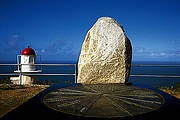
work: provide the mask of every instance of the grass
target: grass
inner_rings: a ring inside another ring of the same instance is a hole
[[[173,87],[164,87],[158,88],[161,90],[173,96],[175,96],[175,97],[180,99],[180,85],[179,85],[175,87],[171,86]]]
[[[25,86],[21,85],[5,84],[0,84],[0,117],[1,117],[7,113],[14,109],[25,102],[29,99],[36,95],[40,92],[44,90],[44,89],[48,87],[47,85],[45,86],[46,85],[36,86]]]

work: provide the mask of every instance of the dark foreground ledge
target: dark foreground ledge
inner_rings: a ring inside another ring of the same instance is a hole
[[[82,119],[86,120],[89,119],[95,119],[91,116],[92,117],[85,117],[77,115],[67,114],[60,112],[57,110],[52,109],[48,107],[44,104],[43,99],[48,93],[52,91],[56,91],[58,88],[62,88],[72,86],[82,85],[81,84],[69,83],[67,84],[54,84],[50,87],[45,90],[31,99],[17,108],[7,114],[3,117],[0,119],[7,120],[16,119],[20,120],[29,119],[43,119],[64,120],[64,119],[68,120],[72,120],[77,119],[77,120]],[[151,88],[150,87],[138,84],[134,84],[131,86],[136,87],[149,89],[155,92],[156,92],[162,96],[164,101],[163,105],[158,109],[146,113],[133,116],[118,117],[110,118],[95,118],[98,119],[116,119],[121,120],[119,119],[126,120],[132,120],[130,119],[137,120],[143,120],[162,119],[175,119],[179,117],[180,101],[180,100],[163,92],[162,91]],[[113,111],[108,111],[111,112]]]

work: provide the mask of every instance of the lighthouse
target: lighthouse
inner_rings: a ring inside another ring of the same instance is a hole
[[[34,50],[35,49],[32,49],[29,45],[28,47],[24,49],[21,53],[21,55],[18,55],[17,58],[18,70],[17,70],[13,72],[19,73],[19,77],[11,77],[11,79],[13,83],[13,84],[28,85],[32,85],[34,80],[34,77],[30,75],[27,74],[33,74],[43,71],[41,70],[37,70],[37,69],[36,65],[34,65],[36,61],[36,54]]]

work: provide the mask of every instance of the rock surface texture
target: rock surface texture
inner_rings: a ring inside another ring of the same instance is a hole
[[[130,72],[130,67],[132,55],[132,49],[130,41],[125,34],[123,27],[119,24],[113,19],[109,17],[103,17],[98,19],[98,20],[88,32],[82,46],[81,53],[79,58],[78,67],[78,77],[77,82],[80,83],[88,84],[109,83],[126,83],[128,80]]]

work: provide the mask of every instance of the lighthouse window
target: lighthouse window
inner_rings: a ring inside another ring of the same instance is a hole
[[[29,60],[31,60],[28,62],[33,63],[34,63],[34,57],[32,56],[31,55]]]
[[[21,60],[22,60],[21,63],[25,63],[23,64],[29,63],[29,56],[23,56]]]

